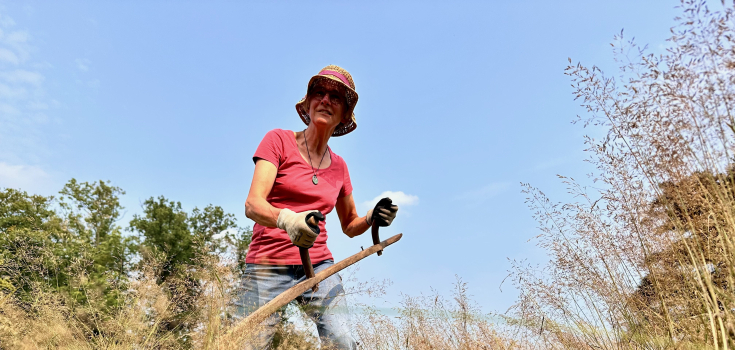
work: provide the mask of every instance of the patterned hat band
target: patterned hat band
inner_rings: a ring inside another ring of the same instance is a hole
[[[336,71],[330,70],[325,70],[327,69],[320,71],[318,75],[323,75],[321,76],[330,75],[336,77],[346,85],[354,89],[354,87],[344,75]]]

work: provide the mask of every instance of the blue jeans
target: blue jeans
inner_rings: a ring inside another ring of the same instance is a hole
[[[327,339],[339,349],[356,349],[356,344],[349,331],[348,318],[348,311],[345,304],[345,296],[341,278],[337,273],[320,282],[318,291],[314,294],[311,289],[295,299],[299,302],[308,305],[305,312],[315,321],[320,338]],[[235,303],[237,317],[244,317],[265,304],[289,288],[306,279],[302,265],[271,265],[247,264],[242,280],[242,287]],[[255,339],[253,344],[249,344],[249,349],[269,349],[276,330],[275,326],[283,319],[281,312],[276,312],[267,319],[263,324],[265,328]],[[332,260],[326,260],[313,265],[316,274],[334,264]]]

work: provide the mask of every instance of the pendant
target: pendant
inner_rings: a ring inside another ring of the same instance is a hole
[[[312,180],[313,184],[316,185],[318,184],[318,180],[316,175],[313,175]]]

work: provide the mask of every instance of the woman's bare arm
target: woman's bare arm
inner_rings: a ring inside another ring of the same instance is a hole
[[[365,217],[358,217],[357,211],[352,194],[347,196],[338,198],[336,205],[337,213],[344,233],[351,238],[362,234],[370,228]]]
[[[261,225],[268,227],[276,227],[277,220],[280,213],[281,209],[273,207],[266,199],[272,188],[277,174],[277,169],[275,165],[268,161],[259,158],[256,162],[254,174],[248,196],[245,203],[245,215],[252,220]]]

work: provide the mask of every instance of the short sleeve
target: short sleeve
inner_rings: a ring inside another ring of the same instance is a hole
[[[342,161],[344,171],[343,172],[344,179],[343,180],[343,185],[339,193],[339,198],[344,197],[349,195],[352,193],[353,189],[348,169],[346,162]]]
[[[284,157],[284,142],[282,133],[280,129],[275,129],[268,132],[264,137],[257,148],[252,160],[256,163],[258,159],[263,159],[270,162],[279,168]]]

